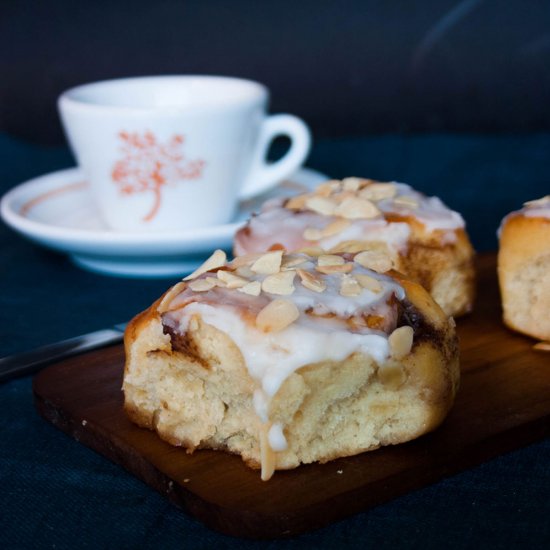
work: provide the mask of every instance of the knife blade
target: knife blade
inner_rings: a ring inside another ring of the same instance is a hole
[[[33,373],[56,361],[122,341],[126,324],[117,324],[110,328],[99,330],[43,346],[30,351],[16,354],[0,358],[0,383],[21,376]]]

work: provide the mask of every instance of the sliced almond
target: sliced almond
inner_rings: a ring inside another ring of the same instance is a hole
[[[173,299],[181,293],[187,287],[187,283],[180,281],[166,292],[158,306],[157,310],[159,313],[163,313],[169,310],[170,305]]]
[[[275,299],[263,308],[258,314],[256,318],[256,326],[261,330],[265,332],[277,332],[283,330],[295,321],[299,316],[299,311],[296,305],[291,301],[284,299]]]
[[[332,247],[329,251],[332,254],[339,254],[346,253],[355,254],[366,251],[375,252],[378,254],[382,254],[392,259],[392,261],[396,260],[396,253],[390,250],[385,242],[377,241],[358,241],[351,240],[347,241],[343,241]]]
[[[333,193],[339,191],[341,188],[341,182],[338,180],[330,180],[318,186],[315,190],[315,194],[322,197],[329,197]]]
[[[364,267],[380,273],[384,273],[392,269],[393,265],[392,259],[388,255],[375,250],[367,250],[354,255],[354,261]]]
[[[205,280],[210,282],[215,286],[221,287],[225,287],[227,286],[226,283],[218,278],[214,277],[206,277]],[[225,270],[219,270],[217,273],[218,273]]]
[[[353,263],[346,263],[342,265],[331,265],[321,266],[317,265],[315,269],[319,272],[325,274],[348,273],[353,270]]]
[[[308,260],[304,256],[298,255],[284,255],[281,264],[281,270],[286,270],[290,269],[307,262]]]
[[[339,204],[348,199],[356,198],[356,192],[350,191],[342,191],[344,190],[337,192],[330,198]]]
[[[188,287],[195,292],[205,292],[210,290],[216,286],[211,280],[203,279],[198,279],[190,282]]]
[[[243,287],[245,285],[250,281],[233,273],[229,271],[220,270],[216,273],[219,280],[226,284],[227,288],[232,289]]]
[[[280,295],[291,295],[295,290],[293,281],[297,271],[291,270],[286,271],[282,271],[278,273],[266,276],[261,285],[263,291],[268,293]]]
[[[341,253],[357,253],[369,249],[370,243],[366,241],[348,240],[336,244],[336,245],[329,249],[329,252],[334,254]]]
[[[359,296],[362,291],[362,287],[358,281],[353,276],[344,274],[341,279],[340,286],[340,295],[345,296]]]
[[[234,272],[237,275],[244,278],[250,278],[254,276],[255,275],[251,270],[249,265],[244,265],[237,267]]]
[[[343,218],[339,218],[334,221],[328,224],[326,227],[321,230],[323,237],[329,237],[340,233],[349,227],[352,223],[348,220]]]
[[[324,254],[317,257],[317,262],[319,266],[342,265],[346,263],[345,259],[342,256],[329,254]]]
[[[321,230],[314,228],[306,228],[304,232],[303,233],[303,238],[308,241],[316,241],[320,240],[323,236],[323,234]]]
[[[253,272],[263,274],[271,274],[278,273],[280,270],[283,253],[283,250],[278,250],[270,252],[263,255],[254,262],[250,267]]]
[[[302,269],[297,269],[297,272],[300,278],[302,285],[310,290],[320,293],[326,289],[326,283],[321,279],[317,277],[313,274],[309,272]]]
[[[362,185],[364,181],[362,178],[352,177],[347,177],[342,180],[342,186],[343,190],[347,191],[351,191],[355,192],[359,190]]]
[[[185,281],[194,279],[200,275],[208,271],[224,266],[226,262],[227,257],[225,252],[219,249],[218,249],[198,268],[192,273],[183,279]]]
[[[237,288],[237,291],[253,296],[259,296],[261,292],[261,283],[258,281],[252,281],[248,283],[241,287]]]
[[[307,200],[312,195],[308,194],[304,194],[289,198],[284,205],[287,209],[295,210],[299,210],[304,208]]]
[[[236,268],[244,266],[248,266],[254,262],[264,254],[264,252],[260,253],[250,253],[235,257],[231,263],[234,268]]]
[[[359,197],[372,201],[379,201],[385,199],[389,199],[395,197],[397,190],[393,183],[377,183],[372,183],[363,188],[359,193]]]
[[[336,204],[328,198],[318,196],[314,196],[307,199],[305,204],[308,209],[320,214],[327,216],[332,216],[336,207]]]
[[[417,200],[415,198],[405,195],[401,195],[403,196],[398,196],[393,199],[393,203],[398,205],[407,207],[415,209],[418,208],[419,204]]]
[[[366,289],[375,293],[380,293],[382,290],[382,284],[375,278],[365,274],[355,274],[354,276],[361,286]]]
[[[414,333],[413,327],[408,326],[403,326],[394,330],[387,340],[389,344],[392,357],[399,360],[409,354],[412,348]]]
[[[336,208],[334,214],[349,219],[370,219],[379,216],[381,213],[379,209],[371,202],[367,200],[355,197],[351,197],[343,200]]]
[[[315,258],[325,253],[325,250],[320,247],[316,246],[311,246],[307,247],[304,247],[296,251],[299,253],[301,253],[312,257]]]

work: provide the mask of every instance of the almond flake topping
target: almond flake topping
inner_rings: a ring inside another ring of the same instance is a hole
[[[348,199],[355,199],[357,194],[355,193],[357,192],[350,191],[346,191],[342,190],[335,193],[331,198],[335,201],[340,204],[341,203],[345,200]]]
[[[317,260],[319,266],[323,266],[342,265],[346,263],[345,259],[341,256],[329,254],[324,254],[319,256]]]
[[[410,353],[412,347],[414,334],[413,328],[409,326],[403,326],[394,330],[388,339],[392,356],[396,359],[401,359]]]
[[[278,250],[270,252],[263,255],[254,262],[250,267],[253,272],[263,274],[271,274],[278,273],[280,270],[283,253],[283,250]]]
[[[545,206],[550,205],[550,195],[547,195],[543,197],[535,200],[528,201],[524,203],[524,206],[528,207],[532,207]]]
[[[296,252],[301,253],[308,255],[312,257],[317,257],[325,253],[325,252],[321,247],[315,246],[308,246],[310,247],[305,247],[300,249]]]
[[[306,201],[306,207],[311,210],[322,215],[332,216],[335,210],[336,206],[334,202],[327,198],[313,196]]]
[[[342,265],[330,265],[320,266],[318,265],[314,268],[319,272],[325,274],[346,273],[350,273],[353,269],[353,263],[345,263]]]
[[[340,253],[358,253],[370,248],[372,245],[372,243],[367,241],[347,240],[349,241],[343,241],[337,244],[328,251],[335,254]]]
[[[308,261],[305,257],[288,254],[289,255],[284,255],[281,264],[281,270],[287,270],[295,267],[304,263]]]
[[[183,279],[185,281],[194,279],[206,272],[223,266],[225,265],[227,257],[225,252],[218,249],[198,268],[192,273]]]
[[[302,285],[310,290],[320,293],[326,289],[326,285],[324,281],[313,274],[307,271],[301,269],[297,269],[297,272],[300,278]]]
[[[262,282],[261,287],[264,292],[280,295],[291,295],[295,290],[293,282],[296,272],[295,270],[289,270],[287,271],[282,271],[278,273],[267,276]]]
[[[339,191],[341,188],[342,183],[338,180],[328,180],[318,186],[315,190],[315,194],[319,196],[327,198],[333,193]]]
[[[250,253],[239,256],[235,257],[232,262],[232,267],[237,268],[245,266],[249,267],[248,266],[259,258],[265,254],[263,253]]]
[[[362,291],[362,287],[356,278],[351,275],[344,274],[341,279],[340,288],[340,295],[345,296],[359,296]]]
[[[211,280],[203,279],[197,279],[199,280],[194,280],[189,283],[189,288],[195,292],[205,292],[210,290],[216,286]]]
[[[158,313],[163,313],[169,310],[169,306],[173,299],[181,293],[185,288],[188,284],[181,281],[169,289],[162,299],[157,309]]]
[[[254,276],[254,272],[251,270],[249,265],[243,265],[241,266],[240,266],[235,269],[235,273],[239,276],[243,278],[251,278]],[[234,261],[233,264],[234,266]]]
[[[355,192],[359,190],[363,184],[367,182],[364,179],[355,177],[347,177],[342,180],[342,187],[344,191],[351,191]]]
[[[320,240],[323,236],[323,234],[321,230],[314,228],[306,228],[304,232],[303,233],[303,237],[305,240],[312,241],[316,241]]]
[[[391,183],[373,183],[368,185],[358,193],[360,197],[371,201],[378,201],[395,197],[397,192],[395,185]]]
[[[221,287],[225,287],[227,286],[225,282],[222,280],[218,278],[214,277],[206,277],[205,280],[212,283],[215,286]]]
[[[361,286],[366,289],[375,293],[380,293],[382,290],[382,284],[375,278],[365,274],[355,274],[354,276]]]
[[[354,258],[355,262],[364,267],[382,273],[389,271],[393,266],[393,262],[389,256],[379,251],[372,250],[368,250],[358,253]]]
[[[297,306],[291,301],[284,299],[275,299],[265,306],[258,314],[256,318],[256,326],[261,330],[265,332],[277,332],[283,330],[295,321],[300,315]]]
[[[226,284],[227,288],[231,289],[243,287],[245,285],[249,282],[247,279],[240,277],[229,271],[221,270],[217,271],[217,276],[220,281]]]
[[[258,281],[252,281],[248,283],[241,287],[237,288],[237,291],[253,296],[259,296],[261,292],[261,283]]]
[[[285,202],[285,208],[293,210],[299,210],[304,208],[307,200],[312,194],[303,194],[293,197],[292,197]]]
[[[337,207],[334,214],[349,219],[370,219],[381,215],[380,210],[371,202],[367,200],[355,197],[352,197],[344,199]]]

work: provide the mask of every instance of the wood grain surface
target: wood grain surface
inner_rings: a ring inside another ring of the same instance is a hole
[[[494,255],[484,255],[478,260],[478,297],[474,313],[458,321],[461,349],[462,381],[455,405],[448,418],[439,429],[412,442],[322,464],[309,465],[290,471],[277,472],[269,482],[261,482],[258,471],[249,470],[239,458],[222,452],[198,451],[191,455],[162,441],[153,433],[129,423],[123,412],[121,387],[124,353],[120,345],[66,360],[43,371],[34,380],[35,402],[39,412],[61,430],[122,466],[210,527],[230,535],[255,538],[287,537],[316,528],[376,505],[493,457],[547,436],[550,432],[550,353],[532,350],[534,341],[506,329],[501,323]]]

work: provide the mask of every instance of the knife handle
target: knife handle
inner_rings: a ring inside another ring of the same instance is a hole
[[[0,358],[0,383],[16,377],[36,372],[45,366],[56,361],[70,357],[89,350],[120,342],[123,338],[123,332],[112,329],[104,329],[43,346],[34,350]]]

